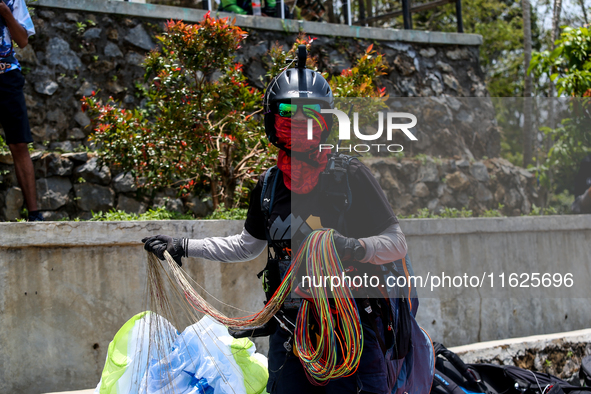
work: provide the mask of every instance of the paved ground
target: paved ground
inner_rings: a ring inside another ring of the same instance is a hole
[[[43,393],[46,394],[92,394],[94,393],[94,389],[88,389],[84,390],[70,391],[55,393],[57,392],[51,393]]]

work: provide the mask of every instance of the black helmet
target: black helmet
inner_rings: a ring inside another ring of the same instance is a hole
[[[285,102],[289,103],[295,101],[315,102],[321,104],[322,108],[334,108],[334,100],[331,88],[323,76],[318,72],[305,68],[307,53],[306,45],[299,45],[298,52],[297,67],[285,70],[273,79],[268,86],[263,99],[265,128],[266,135],[270,142],[276,146],[290,153],[288,150],[278,144],[276,133],[274,114],[277,113],[279,103]],[[328,114],[325,118],[327,126],[327,130],[323,131],[321,141],[324,142],[328,137],[332,124],[332,116]]]

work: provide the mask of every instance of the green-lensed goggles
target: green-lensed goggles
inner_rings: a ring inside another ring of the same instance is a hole
[[[278,107],[278,114],[282,117],[293,117],[297,112],[300,105],[302,106],[302,110],[303,114],[307,117],[316,119],[319,116],[321,116],[321,108],[320,104],[302,104],[280,103]]]

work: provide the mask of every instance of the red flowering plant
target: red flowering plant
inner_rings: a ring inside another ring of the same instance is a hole
[[[92,137],[104,162],[133,171],[140,186],[149,189],[176,187],[184,194],[205,188],[210,189],[215,208],[222,202],[227,208],[236,206],[243,195],[243,189],[267,166],[270,155],[264,137],[261,119],[261,92],[248,86],[240,64],[234,63],[234,54],[246,36],[245,32],[225,19],[214,19],[208,13],[202,22],[193,25],[180,22],[168,22],[165,33],[157,38],[161,47],[149,53],[145,60],[145,80],[148,85],[143,92],[146,98],[145,107],[131,111],[123,109],[111,99],[104,103],[92,96],[83,98],[83,108],[87,110],[93,119],[94,132]]]

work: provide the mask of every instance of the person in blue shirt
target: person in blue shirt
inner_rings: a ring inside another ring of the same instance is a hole
[[[28,43],[28,38],[36,32],[24,0],[0,0],[0,123],[4,131],[5,140],[12,154],[18,183],[21,188],[29,214],[28,221],[42,221],[43,219],[37,208],[35,180],[33,163],[29,154],[27,144],[33,142],[28,117],[23,90],[24,80],[19,63],[15,57],[13,41],[17,44],[19,48],[24,48]]]

